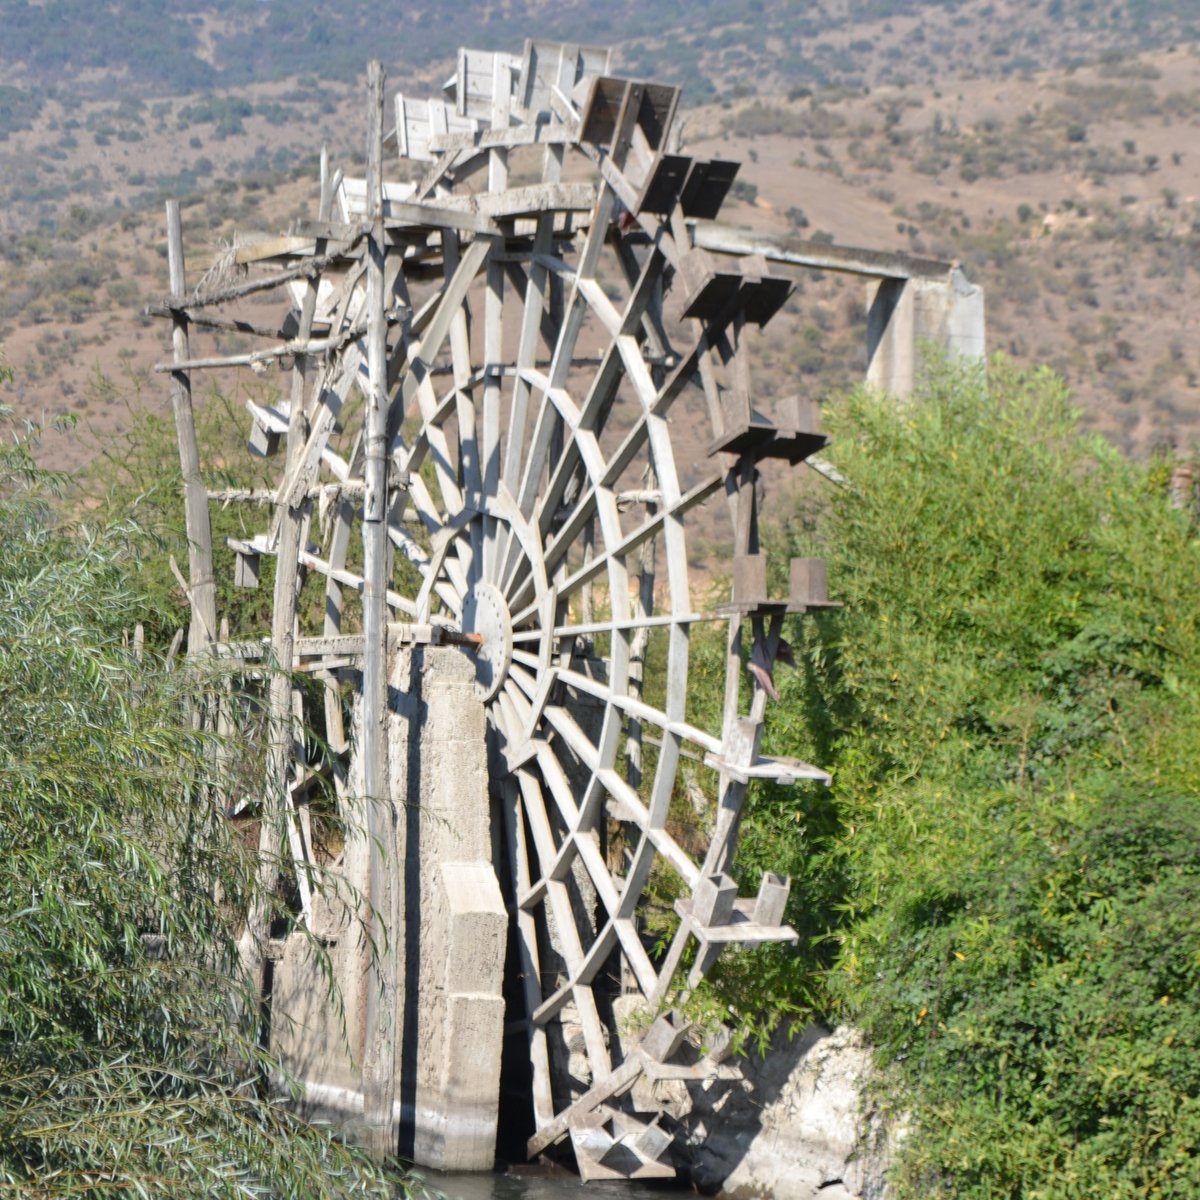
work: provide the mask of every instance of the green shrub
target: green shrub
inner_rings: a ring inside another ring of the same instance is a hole
[[[121,530],[102,535],[53,528],[45,475],[34,466],[26,441],[19,439],[0,451],[0,677],[4,680],[0,732],[0,987],[0,1188],[29,1196],[112,1194],[215,1197],[389,1195],[386,1183],[355,1157],[266,1098],[261,1088],[273,1062],[257,1047],[257,1006],[242,982],[235,940],[253,885],[253,863],[232,833],[213,789],[213,744],[189,719],[202,681],[190,672],[166,673],[125,647],[124,637],[145,609],[145,599],[128,586],[131,544]]]
[[[830,767],[834,789],[783,806],[778,796],[760,795],[747,810],[748,845],[772,838],[806,891],[810,966],[821,923],[839,945],[833,968],[806,981],[814,1006],[865,1027],[885,1064],[883,1094],[911,1123],[895,1178],[901,1197],[997,1198],[1192,1197],[1200,1185],[1200,932],[1194,919],[1200,882],[1200,774],[1194,752],[1200,715],[1200,550],[1185,516],[1168,508],[1162,468],[1126,463],[1109,446],[1079,433],[1062,383],[1045,369],[1024,374],[1000,362],[990,372],[937,368],[907,403],[861,391],[828,406],[831,456],[849,484],[793,522],[793,549],[810,549],[814,528],[821,532],[840,613],[797,622],[791,635],[802,670],[784,677],[768,747]]]

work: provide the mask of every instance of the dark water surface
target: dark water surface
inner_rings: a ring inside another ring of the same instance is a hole
[[[584,1184],[572,1173],[544,1168],[526,1167],[496,1173],[446,1174],[422,1169],[420,1173],[431,1193],[440,1193],[450,1200],[677,1200],[686,1194],[682,1186],[673,1181],[657,1184],[626,1182],[596,1182]]]

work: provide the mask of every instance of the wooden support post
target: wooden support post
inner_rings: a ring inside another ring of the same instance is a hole
[[[191,655],[210,646],[216,639],[215,584],[212,563],[211,532],[206,491],[201,477],[190,378],[186,370],[176,370],[172,372],[171,399],[175,420],[184,493],[186,530],[189,544],[189,596],[191,603],[191,618],[188,637],[188,650]],[[189,359],[188,321],[180,310],[186,299],[186,279],[179,202],[171,199],[166,206],[168,243],[169,282],[173,302],[172,321],[173,358],[177,364]]]
[[[631,640],[629,671],[629,693],[636,700],[642,700],[644,693],[644,672],[650,637],[650,629],[646,622],[653,613],[654,601],[657,537],[652,536],[644,540],[638,551],[638,589],[635,601],[634,619],[640,624]],[[642,785],[642,721],[635,716],[629,720],[626,744],[627,777],[631,787],[639,790]],[[657,488],[657,479],[652,467],[647,472],[644,481],[646,489],[652,492]],[[656,514],[657,506],[652,503],[647,505],[646,513],[649,518]]]
[[[287,839],[301,901],[301,917],[306,926],[311,922],[312,908],[309,850],[310,844],[299,825],[292,804],[290,780],[296,719],[293,710],[291,675],[295,665],[295,644],[300,585],[300,554],[307,535],[309,501],[305,493],[295,505],[287,504],[278,513],[276,567],[273,595],[271,640],[272,666],[268,702],[269,742],[263,805],[260,822],[257,888],[241,946],[242,959],[251,978],[264,988],[263,966],[273,897],[277,888],[283,838]],[[287,432],[287,472],[292,473],[303,456],[307,439],[304,394],[308,372],[307,355],[296,355]],[[311,331],[318,286],[315,276],[309,278],[302,303],[299,328],[301,339],[306,339]]]
[[[371,61],[368,72],[369,103],[367,153],[367,195],[369,230],[367,240],[367,350],[369,381],[366,408],[363,533],[364,551],[363,629],[364,647],[362,722],[360,737],[369,856],[368,897],[371,908],[368,919],[374,950],[368,971],[363,1068],[364,1115],[367,1150],[380,1159],[397,1152],[393,1116],[397,1022],[396,985],[397,939],[403,934],[397,917],[399,885],[396,818],[389,796],[386,731],[387,701],[386,639],[387,613],[388,364],[385,301],[385,243],[382,172],[384,97],[384,74],[381,62]]]

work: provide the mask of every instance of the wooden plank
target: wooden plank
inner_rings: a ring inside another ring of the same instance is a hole
[[[532,1069],[532,1093],[535,1127],[541,1129],[554,1119],[554,1108],[548,1050],[545,1031],[529,1023],[527,1027]],[[540,981],[541,975],[537,925],[532,914],[519,910],[517,914],[517,941],[526,1013],[533,1013],[541,1002]],[[529,887],[528,851],[525,842],[524,822],[516,783],[510,778],[505,780],[503,786],[503,812],[510,862],[514,864],[515,883],[519,892]]]
[[[335,195],[337,208],[347,226],[361,231],[361,220],[369,215],[367,179],[360,177],[343,177],[339,180]],[[413,199],[416,190],[415,185],[410,182],[384,180],[383,185],[383,214],[386,219],[392,213],[393,205]],[[301,229],[305,233],[313,232],[308,229]]]
[[[717,254],[736,256],[759,254],[780,267],[792,266],[807,271],[818,269],[857,275],[873,278],[946,280],[952,268],[951,263],[906,254],[821,244],[797,238],[759,233],[746,229],[697,220],[688,222],[695,246]]]
[[[554,226],[549,216],[542,215],[539,220],[534,246],[535,259],[531,264],[525,293],[515,362],[518,372],[513,392],[502,478],[511,493],[516,494],[520,483],[522,463],[525,459],[525,440],[530,390],[527,380],[521,375],[521,369],[531,367],[535,356],[536,343],[544,313],[547,270],[536,261],[538,256],[549,256]]]
[[[693,162],[679,198],[679,202],[685,216],[706,219],[716,219],[723,203],[735,180],[740,167],[739,163],[719,160]]]
[[[240,243],[234,247],[233,261],[241,266],[270,258],[287,256],[300,257],[310,256],[316,252],[314,239],[295,235],[279,235]]]
[[[381,63],[372,60],[368,69],[367,197],[369,228],[367,240],[367,353],[369,380],[366,401],[364,448],[365,493],[362,526],[364,560],[362,716],[357,731],[365,794],[365,828],[369,844],[367,898],[372,909],[366,919],[368,936],[379,949],[370,956],[366,990],[362,1073],[367,1147],[380,1160],[394,1153],[393,1116],[397,1027],[396,962],[402,961],[404,932],[398,919],[401,885],[394,866],[404,858],[396,840],[401,834],[390,798],[386,723],[387,707],[386,661],[388,548],[387,527],[388,455],[388,415],[385,272],[386,249],[383,210],[383,131],[384,75]]]
[[[553,212],[556,216],[564,213],[583,214],[593,212],[597,198],[597,191],[593,183],[549,181],[506,190],[496,195],[483,193],[471,200],[480,212],[499,219]]]
[[[298,559],[299,549],[307,539],[311,507],[306,496],[297,505],[284,507],[278,513],[277,559],[272,614],[272,651],[277,669],[270,678],[269,699],[270,744],[268,789],[278,796],[298,888],[303,925],[312,928],[311,843],[290,800],[289,780],[293,772],[297,729],[301,726],[295,712],[295,694],[289,677],[295,662],[294,642],[301,584]],[[310,366],[307,354],[298,354],[293,372],[286,428],[288,462],[293,462],[302,451],[304,440],[304,401]],[[309,276],[305,283],[298,323],[298,341],[307,342],[311,331],[319,287],[318,278]],[[271,410],[258,408],[255,421],[263,421]],[[319,252],[325,248],[320,242],[315,248]]]
[[[398,93],[395,98],[395,133],[400,157],[421,161],[434,161],[435,153],[431,147],[433,139],[450,133],[469,134],[478,128],[478,122],[472,118],[450,111],[444,100],[435,98],[415,99]]]
[[[491,217],[465,207],[461,208],[411,201],[392,205],[387,227],[406,226],[455,229],[482,234],[499,235],[500,229]]]
[[[584,955],[568,891],[562,882],[551,881],[548,890],[558,941],[558,947],[572,975],[577,975],[582,967]],[[612,1069],[604,1030],[591,990],[580,986],[574,993],[577,1010],[583,1031],[588,1057],[594,1076],[603,1076]],[[516,772],[526,813],[537,844],[539,859],[544,862],[554,857],[553,838],[545,812],[540,785],[531,771],[521,769]]]
[[[278,346],[242,354],[191,359],[178,363],[155,363],[153,370],[160,373],[177,370],[214,369],[239,367],[271,362],[280,358],[315,354],[339,349],[365,332],[363,328],[355,326],[336,335],[320,338],[290,339]]]
[[[275,290],[295,280],[317,276],[328,266],[352,252],[357,244],[357,238],[355,243],[344,251],[309,257],[295,267],[272,275],[249,280],[207,293],[172,295],[167,302],[167,307],[180,310],[217,305],[266,291]]]
[[[185,367],[178,365],[188,360],[188,333],[186,316],[177,313],[172,320],[172,342],[175,365],[172,369],[171,399],[175,422],[185,503],[185,523],[189,547],[189,579],[188,592],[192,613],[188,637],[188,652],[195,655],[214,642],[217,626],[210,523],[206,493],[201,475],[190,380]],[[169,278],[172,296],[183,296],[187,291],[179,201],[167,201]]]
[[[551,705],[544,711],[551,726],[561,735],[574,754],[594,772],[599,780],[614,797],[628,809],[630,818],[654,844],[657,849],[690,887],[694,886],[700,876],[700,870],[687,854],[664,829],[653,828],[650,824],[648,809],[634,790],[612,769],[603,765],[599,750],[581,731],[571,714],[561,707]]]
[[[436,306],[420,341],[409,338],[397,350],[405,352],[402,360],[398,354],[393,364],[400,381],[401,399],[396,406],[396,415],[406,412],[414,400],[418,402],[423,422],[422,435],[434,452],[438,486],[449,513],[457,513],[463,505],[457,482],[451,474],[451,456],[444,432],[435,421],[440,405],[430,379],[430,365],[440,352],[470,288],[490,249],[489,241],[476,239],[464,251],[451,277],[437,296]],[[424,486],[410,464],[410,494],[414,500],[422,499]],[[430,506],[429,516],[435,525],[441,525],[441,518]]]
[[[575,857],[579,857],[592,880],[628,962],[642,987],[651,987],[655,979],[654,969],[620,896],[615,889],[593,829],[596,815],[602,812],[600,802],[606,789],[605,780],[595,777],[588,787],[596,792],[594,803],[585,796],[585,807],[576,806],[570,782],[562,765],[546,740],[539,738],[534,741],[537,763],[569,833],[557,851],[549,844],[544,853],[539,851],[543,878],[532,886],[527,894],[531,898],[537,893],[548,888],[550,880],[564,877]]]
[[[691,508],[709,498],[724,483],[724,472],[714,471],[679,498],[675,504],[650,515],[642,524],[605,547],[605,554],[575,570],[558,583],[560,595],[566,595],[602,572],[608,557],[625,557],[648,537],[653,536],[667,517],[680,518]],[[567,522],[545,546],[546,567],[553,569],[581,534],[592,506],[585,496],[573,509]],[[531,590],[526,584],[512,596],[513,624],[518,627],[536,611],[536,602],[525,604]],[[632,627],[631,618],[627,615],[613,618],[613,623],[620,628]]]
[[[661,155],[642,187],[637,204],[636,212],[647,212],[661,215],[669,213],[678,201],[692,165],[692,160],[686,156],[674,155]]]
[[[577,1100],[562,1111],[528,1140],[526,1148],[529,1157],[534,1158],[567,1134],[571,1122],[578,1117],[594,1110],[597,1106],[622,1094],[631,1088],[644,1069],[644,1061],[640,1053],[634,1052],[618,1067]]]
[[[345,567],[339,568],[309,551],[300,551],[299,560],[301,565],[341,584],[353,588],[361,594],[365,587],[363,575]],[[415,607],[410,600],[390,588],[387,593],[387,602],[388,606],[411,617],[416,617]]]
[[[674,909],[678,914],[693,925],[697,936],[704,942],[730,945],[759,946],[768,942],[799,942],[800,936],[790,925],[759,925],[748,913],[734,909],[732,918],[728,924],[712,925],[701,925],[696,923],[691,911],[692,900],[675,900]],[[755,901],[737,901],[751,904]]]
[[[721,739],[636,698],[628,694],[617,694],[604,682],[570,669],[559,668],[557,672],[558,681],[616,707],[628,715],[651,724],[702,747],[711,754],[719,754],[722,747]]]
[[[351,539],[351,534],[356,505],[345,496],[337,496],[328,554],[330,565],[338,569],[344,568]],[[325,680],[324,699],[326,738],[334,754],[343,754],[349,749],[345,728],[340,690],[333,678]],[[343,585],[331,575],[326,577],[323,631],[325,638],[337,637],[341,634],[343,611]]]
[[[337,361],[328,363],[316,390],[317,401],[316,410],[309,418],[310,429],[303,450],[294,463],[290,462],[277,491],[277,504],[295,506],[316,484],[320,465],[323,460],[332,468],[334,456],[327,443],[346,398],[358,375],[363,355],[358,345],[351,345]],[[349,478],[348,466],[344,477]]]
[[[362,634],[336,634],[317,637],[309,636],[296,638],[294,644],[294,652],[297,657],[336,656],[349,657],[361,657],[364,652],[364,638]]]
[[[743,783],[756,779],[767,780],[789,786],[801,780],[818,781],[828,786],[832,781],[828,772],[794,758],[778,757],[762,757],[749,764],[741,765],[730,765],[718,752],[705,756],[706,765],[726,772],[733,778]]]
[[[471,118],[481,122],[493,123],[498,104],[504,103],[505,109],[516,84],[516,76],[520,66],[519,56],[502,52],[483,51],[459,48],[454,91],[455,111],[460,117]]]
[[[587,310],[587,303],[581,288],[583,282],[594,278],[615,206],[615,198],[609,189],[603,188],[597,196],[588,234],[577,267],[571,295],[566,304],[566,312],[553,353],[549,375],[550,387],[563,388],[568,379],[575,350]],[[522,514],[527,518],[534,515],[537,487],[550,447],[551,424],[547,422],[542,425],[529,450],[522,474],[517,498]],[[622,589],[614,585],[613,595],[618,596]],[[535,247],[535,252],[545,254],[545,250]],[[506,474],[510,487],[515,486]]]
[[[552,91],[556,86],[569,95],[581,83],[608,71],[612,52],[607,47],[574,45],[538,39],[527,39],[521,63],[521,71],[516,94],[520,106],[529,117],[551,114]]]
[[[593,80],[580,118],[579,137],[581,141],[588,142],[600,147],[608,147],[613,139],[627,84],[627,80],[601,75]]]
[[[573,145],[577,140],[577,132],[572,126],[542,122],[468,133],[451,133],[430,138],[430,149],[438,153],[476,150],[480,152],[537,145]]]
[[[544,1026],[572,999],[575,989],[590,985],[596,975],[603,966],[617,943],[617,935],[612,923],[608,921],[586,953],[577,972],[569,976],[568,980],[540,1004],[529,1019],[535,1025]]]
[[[289,334],[282,328],[260,326],[243,319],[214,317],[189,308],[175,309],[161,303],[151,303],[144,306],[142,315],[171,319],[177,314],[191,325],[218,330],[248,334],[273,340],[286,340]]]

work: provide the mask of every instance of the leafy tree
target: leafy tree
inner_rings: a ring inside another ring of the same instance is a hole
[[[172,415],[142,404],[139,396],[125,396],[113,380],[99,374],[93,381],[93,391],[110,402],[124,402],[129,408],[128,429],[118,438],[108,438],[98,445],[98,455],[78,484],[98,518],[109,525],[132,520],[131,536],[141,540],[142,550],[129,563],[138,588],[148,602],[141,617],[151,641],[166,645],[176,630],[188,623],[189,604],[171,569],[170,558],[186,565],[188,552],[176,434]],[[226,537],[249,539],[261,530],[267,520],[261,505],[210,505],[218,613],[228,617],[235,635],[269,630],[274,561],[266,556],[259,588],[234,588],[234,554],[225,544]],[[273,486],[273,464],[252,458],[245,450],[251,422],[232,397],[215,390],[198,398],[196,417],[206,484],[215,489],[266,489]],[[278,402],[273,393],[255,394],[253,398],[268,404]]]
[[[213,799],[212,744],[189,719],[201,680],[189,672],[166,673],[147,651],[142,662],[123,640],[145,608],[145,600],[128,585],[131,541],[125,528],[98,533],[52,526],[47,476],[35,467],[26,435],[0,449],[0,804],[0,1138],[0,1185],[33,1196],[127,1193],[170,1196],[284,1196],[389,1195],[388,1185],[359,1159],[264,1097],[258,1083],[274,1065],[256,1043],[256,1007],[240,975],[235,939],[253,884],[252,864]]]
[[[1200,550],[1187,515],[1168,508],[1162,468],[1127,463],[1105,444],[1079,434],[1062,382],[1046,370],[1023,373],[997,362],[991,372],[935,369],[910,403],[861,391],[834,403],[828,417],[837,465],[848,480],[822,511],[833,592],[845,610],[795,628],[804,666],[782,689],[783,747],[831,767],[836,782],[818,811],[824,834],[804,848],[831,885],[812,897],[839,941],[836,965],[823,979],[828,1009],[863,1024],[887,1066],[885,1090],[911,1120],[897,1181],[902,1197],[1190,1197],[1200,1186],[1200,934],[1193,919],[1200,882],[1200,780],[1194,754],[1200,710]],[[779,828],[788,822],[777,798],[766,795],[747,814],[748,827]]]

